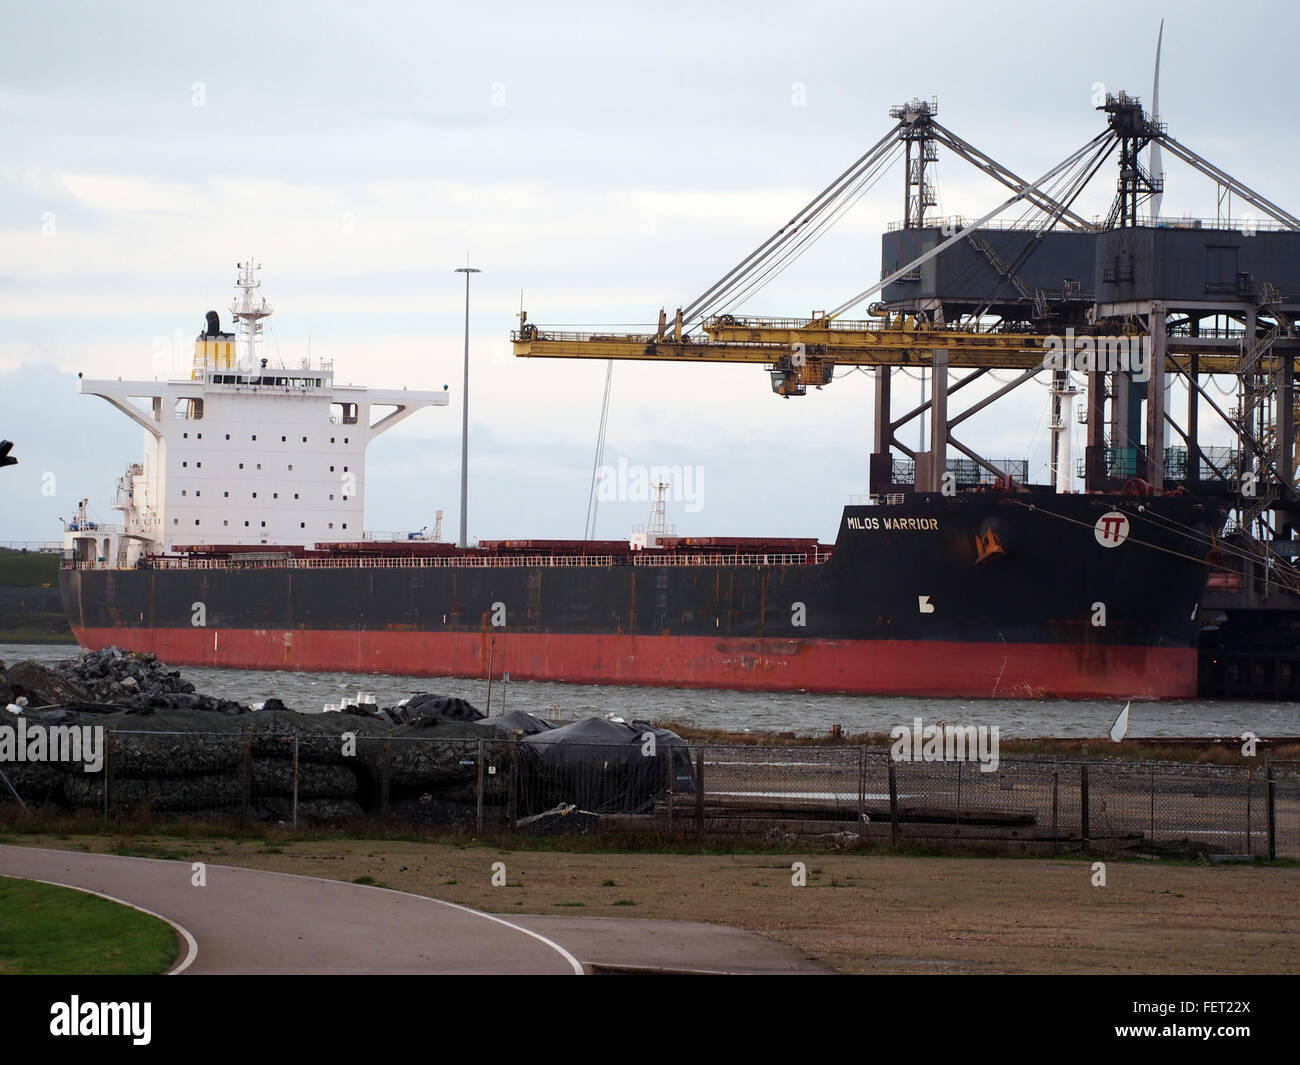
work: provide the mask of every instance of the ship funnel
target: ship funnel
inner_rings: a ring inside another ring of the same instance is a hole
[[[232,369],[236,362],[236,346],[234,334],[221,332],[219,314],[213,309],[206,313],[205,329],[196,338],[191,377],[192,380],[203,380],[208,371]]]

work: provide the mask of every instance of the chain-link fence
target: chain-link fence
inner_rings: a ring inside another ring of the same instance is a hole
[[[86,761],[0,761],[0,804],[36,810],[97,811],[107,818],[139,815],[270,822],[291,827],[371,823],[541,834],[605,830],[770,838],[811,835],[1048,853],[1078,848],[1111,853],[1130,851],[1191,857],[1222,856],[1300,858],[1300,762],[1259,759],[1244,765],[1072,760],[1019,756],[992,761],[897,761],[884,749],[848,746],[689,745],[663,732],[631,744],[549,743],[540,736],[474,739],[344,733],[273,733],[248,727],[237,733],[107,730],[99,766]]]

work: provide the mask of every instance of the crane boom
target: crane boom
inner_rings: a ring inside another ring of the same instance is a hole
[[[687,363],[726,363],[768,366],[773,373],[793,374],[788,383],[819,386],[830,383],[827,367],[931,366],[936,350],[946,351],[950,368],[1025,370],[1043,366],[1050,335],[974,331],[930,326],[910,316],[891,315],[875,321],[849,321],[818,315],[796,319],[723,316],[707,320],[703,327],[707,338],[687,337],[677,340],[655,334],[624,334],[542,331],[530,322],[510,335],[517,358],[560,358]],[[1239,355],[1218,353],[1201,338],[1170,336],[1166,342],[1169,355],[1198,354],[1202,374],[1233,374],[1239,370]],[[1268,370],[1277,369],[1287,357],[1295,364],[1297,355],[1272,355]],[[1179,372],[1179,364],[1167,358],[1166,373]]]

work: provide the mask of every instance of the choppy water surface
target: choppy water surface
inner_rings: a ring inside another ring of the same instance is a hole
[[[825,733],[838,723],[846,733],[885,732],[920,715],[927,722],[997,725],[1003,736],[1104,737],[1122,704],[1113,701],[987,700],[805,694],[669,688],[650,688],[512,681],[504,685],[498,677],[492,685],[491,713],[520,709],[536,712],[554,707],[565,718],[611,713],[630,719],[668,720],[733,731],[792,731],[801,735]],[[417,690],[463,697],[485,711],[488,707],[486,680],[370,674],[318,673],[187,667],[181,671],[203,693],[250,703],[276,696],[293,709],[315,713],[361,691],[373,693],[380,705],[389,705]],[[1300,736],[1300,703],[1212,701],[1135,702],[1130,712],[1130,736],[1230,736],[1249,730],[1263,737]],[[78,649],[70,645],[0,645],[0,662],[28,659],[49,663],[76,656]]]

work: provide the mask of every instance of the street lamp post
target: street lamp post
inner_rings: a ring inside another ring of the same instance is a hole
[[[468,547],[467,524],[468,477],[468,392],[469,370],[469,311],[470,275],[482,271],[468,266],[463,268],[457,268],[455,272],[465,274],[466,283],[464,345],[464,369],[462,402],[463,406],[462,425],[461,474],[460,524],[459,547],[464,548]]]

